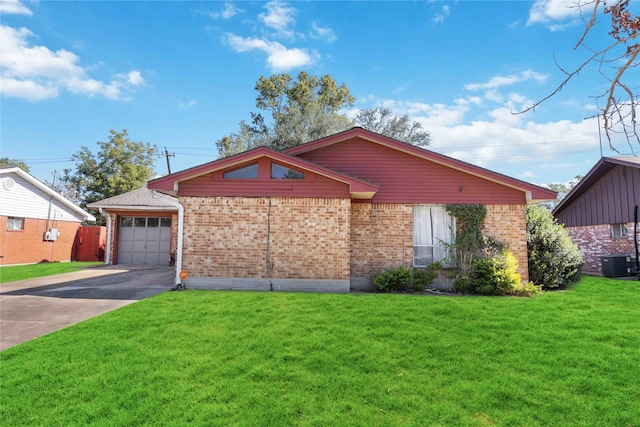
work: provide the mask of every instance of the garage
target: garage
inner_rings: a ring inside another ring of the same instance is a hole
[[[169,265],[170,261],[171,217],[143,217],[121,216],[119,223],[118,254],[118,264],[143,265]]]

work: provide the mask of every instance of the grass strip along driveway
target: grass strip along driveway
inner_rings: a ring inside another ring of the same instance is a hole
[[[448,297],[370,294],[319,294],[193,291],[164,293],[0,353],[2,368],[2,395],[0,415],[4,425],[128,425],[345,426],[559,425],[632,426],[640,421],[640,283],[587,277],[569,290],[545,293],[531,298],[497,297]]]
[[[0,283],[6,283],[15,281],[54,275],[73,272],[92,267],[102,266],[103,262],[67,262],[61,263],[55,262],[53,263],[45,263],[14,266],[4,266],[0,267]]]

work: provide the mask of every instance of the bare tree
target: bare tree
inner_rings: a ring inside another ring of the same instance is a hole
[[[640,44],[636,40],[640,32],[640,16],[634,16],[629,10],[630,0],[578,0],[577,7],[585,24],[585,29],[574,48],[586,47],[591,53],[581,65],[571,71],[567,71],[556,62],[557,66],[566,76],[553,92],[517,114],[521,114],[532,110],[561,91],[571,80],[590,64],[597,63],[600,74],[609,82],[604,93],[594,95],[599,114],[603,119],[602,125],[612,150],[619,152],[612,140],[614,134],[623,134],[633,151],[633,144],[640,141],[637,124],[638,92],[640,81],[632,72],[639,64]],[[588,36],[596,32],[595,28],[600,15],[609,15],[611,22],[609,34],[613,40],[602,49],[594,49],[587,45]]]

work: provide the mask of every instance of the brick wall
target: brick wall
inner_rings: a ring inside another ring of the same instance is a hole
[[[610,224],[575,227],[566,227],[573,242],[578,245],[584,256],[584,262],[583,271],[589,273],[601,274],[601,263],[600,256],[605,255],[635,254],[633,234],[633,223],[627,224],[628,236],[626,237],[615,238],[611,237]]]
[[[413,262],[413,204],[376,204],[356,203],[352,205],[351,256],[351,277],[368,277],[372,271],[396,267],[402,265],[411,267]],[[487,205],[487,215],[483,231],[485,235],[490,236],[506,244],[519,261],[519,270],[523,280],[528,280],[528,270],[526,240],[526,218],[524,205]]]
[[[188,270],[190,275],[198,277],[312,279],[324,279],[345,280],[349,278],[349,261],[350,199],[261,197],[257,198],[229,197],[180,197],[185,212],[183,256],[183,268]]]
[[[178,214],[176,213],[171,215],[171,232],[170,249],[170,253],[172,257],[177,256],[177,252],[178,230]]]
[[[56,241],[43,241],[44,234],[47,229],[47,221],[43,219],[24,218],[24,230],[7,230],[7,217],[3,215],[0,219],[0,265],[35,263],[46,261],[50,262],[59,261],[72,261],[75,238],[81,223],[64,221],[49,221],[49,228],[57,228],[60,233]]]
[[[528,281],[528,261],[526,241],[526,205],[486,205],[487,211],[487,216],[484,223],[483,234],[492,237],[501,242],[507,245],[509,251],[512,252],[518,261],[520,273],[523,281]]]
[[[369,277],[371,272],[401,266],[411,267],[413,263],[413,207],[409,204],[387,204],[353,203],[351,211],[351,257],[350,268],[352,277]]]

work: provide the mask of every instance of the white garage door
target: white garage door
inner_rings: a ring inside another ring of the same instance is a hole
[[[155,217],[121,217],[118,244],[118,264],[144,265],[169,265],[170,259],[171,218]]]

